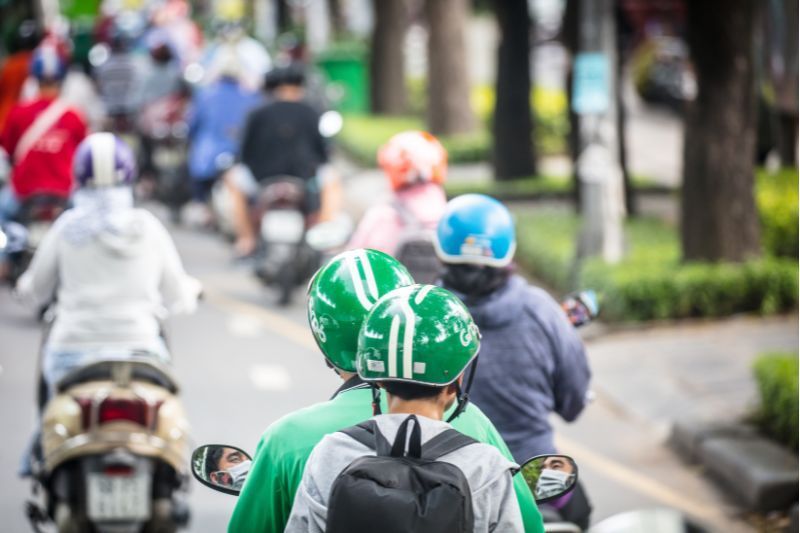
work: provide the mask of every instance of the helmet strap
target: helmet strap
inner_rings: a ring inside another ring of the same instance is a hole
[[[469,368],[464,389],[461,388],[460,384],[456,380],[457,406],[453,413],[448,418],[445,422],[449,423],[462,414],[468,405],[469,401],[469,393],[471,389],[478,361],[478,356],[476,355]]]
[[[371,382],[370,386],[372,390],[372,398],[373,416],[382,414],[380,403],[381,398],[380,389],[376,384],[372,383]]]

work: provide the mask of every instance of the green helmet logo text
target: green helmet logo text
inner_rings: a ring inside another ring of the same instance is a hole
[[[360,332],[357,359],[357,368],[360,376],[367,381],[395,380],[415,382],[432,385],[445,385],[455,381],[479,350],[479,333],[467,309],[455,296],[444,289],[428,285],[417,285],[396,290],[383,297],[369,313]]]
[[[368,312],[381,297],[392,290],[413,284],[413,280],[403,265],[389,255],[374,250],[359,249],[341,253],[332,259],[316,273],[309,286],[308,315],[309,324],[316,341],[330,363],[340,370],[355,373],[355,357],[360,327]]]

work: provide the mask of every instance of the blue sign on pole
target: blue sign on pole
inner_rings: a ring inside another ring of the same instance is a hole
[[[606,55],[600,52],[585,52],[577,54],[574,64],[572,107],[576,114],[600,114],[608,111],[610,100],[610,92],[609,61]]]

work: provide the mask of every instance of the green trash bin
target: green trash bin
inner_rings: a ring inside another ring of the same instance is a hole
[[[336,109],[343,113],[366,113],[369,109],[369,98],[368,81],[366,69],[366,56],[365,52],[352,49],[342,50],[332,48],[318,56],[316,63],[326,80],[326,93]]]

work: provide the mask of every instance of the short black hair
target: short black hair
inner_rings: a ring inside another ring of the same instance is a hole
[[[210,476],[214,472],[219,470],[219,463],[224,453],[225,448],[222,446],[212,446],[209,452],[206,456],[205,465],[206,475]]]
[[[382,382],[382,386],[387,393],[407,401],[411,400],[426,399],[432,399],[439,395],[447,386],[434,386],[415,383],[395,381]]]

